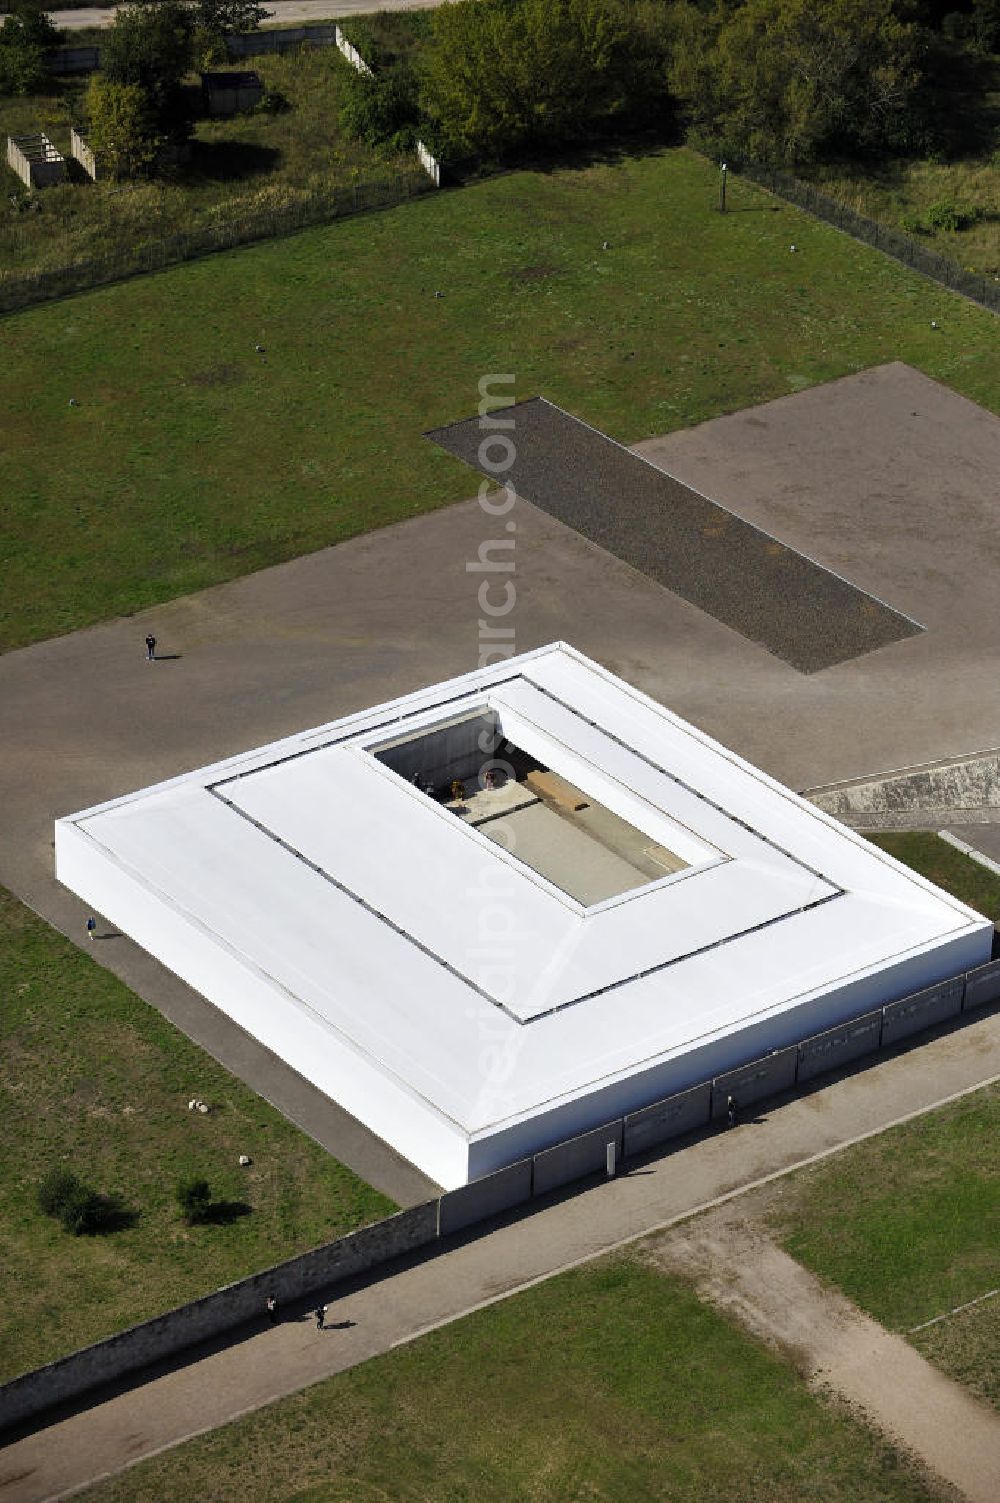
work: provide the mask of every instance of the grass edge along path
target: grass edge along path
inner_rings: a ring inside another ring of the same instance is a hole
[[[12,1377],[393,1212],[398,1208],[319,1147],[92,959],[0,888],[0,1038],[0,1259],[8,1292],[0,1317],[0,1379]],[[36,1183],[51,1168],[69,1168],[94,1191],[117,1200],[121,1209],[109,1231],[74,1237],[37,1208]],[[182,1175],[203,1175],[209,1182],[214,1210],[210,1224],[186,1227],[173,1196]],[[195,1096],[212,1107],[207,1116],[187,1108]],[[237,1162],[242,1152],[253,1160],[247,1168]]]
[[[814,1395],[783,1360],[697,1300],[689,1288],[628,1256],[616,1255],[562,1274],[147,1461],[81,1494],[91,1503],[119,1503],[201,1496],[235,1500],[251,1490],[257,1502],[342,1503],[367,1497],[538,1503],[592,1497],[615,1503],[669,1498],[674,1503],[701,1503],[706,1497],[767,1498],[769,1503],[912,1500],[942,1497],[884,1442],[842,1410]]]
[[[1000,1127],[1000,1085],[992,1085],[902,1124],[807,1169],[786,1182],[773,1224],[786,1250],[811,1271],[839,1287],[849,1299],[888,1328],[907,1337],[926,1356],[980,1398],[1000,1407],[1000,1378],[995,1365],[997,1304],[989,1301],[917,1333],[911,1329],[1000,1285],[1000,1178],[996,1171],[996,1143]]]
[[[367,216],[216,256],[11,316],[1,322],[5,528],[0,648],[12,648],[189,593],[469,496],[475,485],[464,467],[422,441],[422,433],[476,410],[482,375],[511,371],[517,398],[541,393],[620,441],[635,442],[898,358],[1000,413],[1000,348],[995,317],[751,185],[734,184],[728,215],[716,212],[716,170],[697,155],[681,148],[546,172],[516,172]]]
[[[994,1361],[1000,1329],[1000,1298],[972,1306],[920,1331],[911,1328],[979,1297],[1000,1283],[1000,1187],[993,1146],[1000,1123],[1000,1087],[994,1085],[892,1129],[786,1181],[785,1202],[777,1221],[785,1248],[808,1268],[840,1287],[858,1306],[907,1338],[926,1357],[981,1400],[1000,1409],[1000,1369]],[[870,834],[871,842],[1000,924],[1000,878],[929,831]]]

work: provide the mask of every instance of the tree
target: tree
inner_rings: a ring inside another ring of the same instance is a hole
[[[154,161],[159,140],[149,98],[139,84],[123,84],[110,81],[97,73],[91,78],[85,98],[84,105],[89,125],[89,143],[102,169],[114,177],[130,178],[147,169]]]
[[[31,0],[17,0],[0,30],[0,95],[27,95],[37,91],[44,85],[47,74],[47,55],[57,38],[57,33],[47,14]]]
[[[191,111],[181,83],[192,65],[193,16],[189,7],[178,0],[137,0],[119,9],[102,46],[102,70],[108,83],[138,87],[145,95],[157,132],[169,141],[182,141],[191,133]]]
[[[435,138],[451,152],[505,157],[518,150],[556,147],[602,133],[615,123],[633,123],[665,111],[667,104],[661,11],[656,6],[631,4],[622,0],[460,0],[436,10],[422,68],[421,101]]]
[[[675,42],[670,80],[687,107],[691,123],[712,137],[726,154],[777,163],[802,163],[825,154],[904,148],[913,127],[914,100],[922,76],[919,28],[899,18],[894,0],[749,0],[734,9],[721,0],[708,18],[692,15],[692,4],[676,7],[672,19]],[[675,43],[681,34],[692,40],[699,37],[704,50],[696,62]]]
[[[101,1229],[104,1211],[102,1198],[86,1186],[70,1170],[52,1170],[39,1184],[37,1194],[40,1209],[46,1214],[58,1220],[65,1230],[80,1236]]]
[[[405,63],[378,69],[372,76],[345,69],[339,122],[346,135],[376,148],[384,146],[393,151],[411,150],[418,132],[419,112],[416,78],[412,68]]]
[[[237,33],[257,31],[268,13],[256,0],[195,0],[193,9],[195,26],[214,36],[220,37],[230,33]]]

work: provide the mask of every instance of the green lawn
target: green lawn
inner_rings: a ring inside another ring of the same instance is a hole
[[[970,1389],[974,1396],[1000,1410],[1000,1367],[996,1355],[1000,1347],[1000,1295],[986,1301],[910,1336],[910,1341],[924,1355],[956,1380]]]
[[[196,122],[191,164],[149,181],[92,183],[73,166],[74,179],[35,194],[31,213],[25,209],[17,177],[0,161],[0,278],[53,269],[179,233],[196,231],[297,205],[315,194],[414,171],[411,157],[378,158],[367,146],[344,138],[339,127],[340,97],[347,66],[334,48],[247,60],[268,89],[280,91],[292,106],[283,114],[254,113],[233,118],[200,119]],[[68,158],[71,125],[80,121],[86,80],[52,80],[47,94],[25,98],[0,98],[0,137],[42,129]]]
[[[199,1497],[223,1500],[253,1497],[256,1503],[359,1503],[363,1500],[432,1500],[439,1503],[641,1503],[647,1500],[694,1503],[723,1498],[738,1503],[864,1503],[938,1497],[887,1446],[849,1416],[814,1396],[783,1361],[697,1301],[687,1286],[627,1259],[596,1264],[561,1276],[134,1468],[82,1495],[94,1503],[164,1503]]]
[[[888,853],[1000,925],[1000,877],[931,832],[890,832],[867,836],[872,842]]]
[[[0,1311],[0,1379],[14,1375],[393,1211],[393,1204],[355,1177],[90,959],[0,889],[0,1264],[10,1296]],[[95,1190],[119,1198],[135,1224],[94,1236],[72,1237],[36,1206],[36,1182],[52,1167],[69,1167]],[[187,1227],[172,1200],[176,1181],[185,1172],[207,1176],[215,1202],[251,1208],[221,1224]],[[212,1106],[207,1117],[187,1110],[195,1095]],[[239,1154],[251,1155],[252,1167],[239,1168]]]
[[[542,392],[621,440],[638,440],[889,360],[902,359],[1000,412],[1000,345],[995,318],[745,183],[732,184],[732,214],[717,215],[715,166],[680,149],[550,172],[520,172],[18,314],[2,322],[0,466],[4,476],[4,588],[0,605],[0,647],[9,648],[188,592],[474,493],[474,476],[420,438],[425,429],[476,411],[481,375],[515,372],[518,398]]]
[[[1000,1177],[997,1173],[997,1143],[1000,1132],[1000,1088],[992,1086],[864,1142],[795,1177],[779,1213],[778,1227],[786,1249],[806,1266],[838,1285],[852,1300],[892,1330],[902,1332],[1000,1286]],[[996,1315],[987,1307],[948,1331],[936,1326],[914,1343],[979,1391],[996,1397]]]

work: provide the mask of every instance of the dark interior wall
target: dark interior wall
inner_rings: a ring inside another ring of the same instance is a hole
[[[421,785],[446,786],[455,778],[473,787],[478,781],[483,768],[498,752],[501,741],[499,719],[496,711],[488,710],[432,729],[423,734],[378,748],[373,755],[408,781],[419,778]]]

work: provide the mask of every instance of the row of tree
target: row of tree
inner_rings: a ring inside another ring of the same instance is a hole
[[[826,156],[926,150],[936,137],[935,98],[928,81],[949,47],[1000,47],[1000,0],[958,0],[965,10],[942,9],[940,0],[460,0],[436,10],[416,63],[402,61],[348,82],[343,125],[373,144],[405,145],[418,130],[447,156],[502,160],[602,137],[617,129],[686,127],[704,147],[734,159],[801,164]]]

